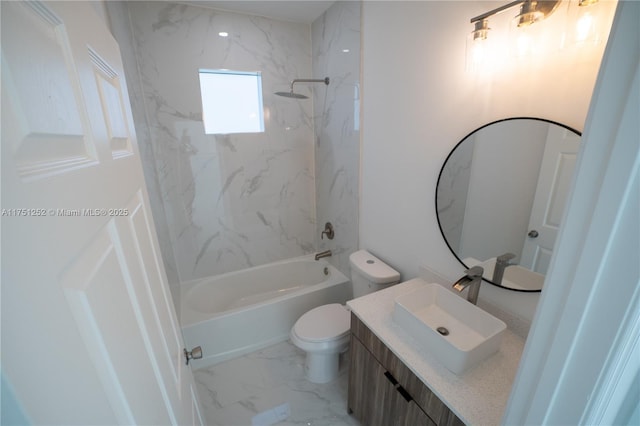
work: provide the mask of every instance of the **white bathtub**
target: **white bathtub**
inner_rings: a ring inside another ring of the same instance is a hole
[[[181,322],[185,344],[189,350],[196,346],[202,346],[204,358],[194,362],[194,368],[204,367],[245,354],[287,339],[290,329],[301,315],[313,308],[328,303],[344,303],[352,298],[352,290],[349,279],[323,259],[315,262],[313,254],[212,277],[191,281],[182,286]]]

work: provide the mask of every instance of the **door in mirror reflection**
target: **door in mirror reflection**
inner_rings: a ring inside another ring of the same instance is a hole
[[[570,130],[556,126],[550,126],[540,169],[537,188],[534,199],[527,233],[525,237],[520,264],[536,272],[546,275],[551,256],[564,211],[573,175],[580,142],[580,136]]]

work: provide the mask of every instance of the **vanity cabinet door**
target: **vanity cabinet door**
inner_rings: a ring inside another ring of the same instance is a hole
[[[350,365],[348,389],[348,408],[363,425],[382,425],[389,421],[389,406],[393,401],[396,392],[394,387],[384,376],[385,370],[356,338],[352,336],[350,344]]]
[[[417,404],[413,400],[408,403],[406,414],[404,418],[402,425],[406,426],[423,425],[433,426],[437,426],[435,422],[430,419],[425,412],[421,410]]]
[[[412,401],[408,402],[397,391],[393,398],[402,400],[400,404],[405,406],[401,414],[397,414],[384,426],[404,424],[408,425],[433,424],[440,426],[465,426],[463,422],[374,334],[359,318],[351,313],[351,365],[349,385],[349,407],[356,415],[363,425],[383,424],[385,423],[372,423],[365,421],[354,407],[359,406],[368,398],[373,398],[371,391],[369,393],[358,385],[379,376],[379,374],[369,376],[366,371],[361,371],[365,368],[365,362],[359,359],[365,355],[354,355],[364,351],[382,371],[383,379],[386,379],[385,373],[392,376],[397,382],[399,387],[411,397]],[[407,420],[408,415],[419,416],[420,412],[426,416],[429,423],[418,420]]]
[[[349,377],[348,408],[363,425],[372,426],[416,426],[420,425],[429,426],[435,426],[434,422],[423,412],[404,389],[398,383],[391,373],[384,369],[381,365],[356,337],[352,336],[350,347],[351,363]]]

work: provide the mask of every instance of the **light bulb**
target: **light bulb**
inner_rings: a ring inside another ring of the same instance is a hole
[[[576,24],[576,28],[575,32],[576,38],[576,42],[580,43],[586,41],[590,36],[593,31],[594,27],[594,18],[591,13],[586,12],[583,16],[579,18]]]

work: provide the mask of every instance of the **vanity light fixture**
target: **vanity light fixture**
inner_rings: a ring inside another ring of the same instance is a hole
[[[469,19],[474,28],[468,36],[466,46],[466,71],[476,72],[483,68],[485,63],[493,63],[500,60],[500,52],[496,52],[498,44],[492,46],[489,42],[491,30],[489,19],[508,10],[519,7],[519,11],[511,21],[510,35],[508,44],[512,46],[511,51],[519,58],[524,59],[542,52],[549,43],[539,38],[541,29],[535,24],[546,19],[558,9],[563,0],[515,0]],[[581,43],[591,40],[599,40],[593,15],[589,6],[596,4],[600,0],[566,0],[569,20],[576,22],[576,30],[567,31],[568,38],[576,43]],[[565,36],[557,43],[563,46]],[[577,18],[571,19],[575,14]]]
[[[516,0],[472,18],[470,22],[475,25],[474,34],[479,31],[483,31],[483,27],[479,29],[478,23],[480,23],[488,29],[488,18],[498,14],[518,5],[520,6],[520,13],[514,18],[518,27],[527,26],[544,19],[556,10],[561,0]],[[582,0],[585,2],[594,0]],[[483,37],[486,38],[486,32]]]
[[[467,38],[466,49],[466,67],[467,71],[475,73],[486,67],[483,64],[494,62],[495,48],[489,40],[489,18],[520,5],[520,12],[513,20],[517,27],[527,27],[545,18],[555,10],[560,2],[560,0],[516,0],[484,13],[473,18],[469,21],[474,25],[474,29]]]
[[[503,12],[516,6],[520,6],[520,12],[514,18],[517,27],[525,27],[545,19],[557,9],[562,0],[516,0],[509,3],[479,15],[470,19],[470,23],[474,24],[474,29],[472,33],[474,40],[484,40],[488,37],[489,29],[488,19],[493,16]],[[600,0],[578,0],[578,6],[582,7],[593,5]]]

